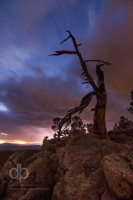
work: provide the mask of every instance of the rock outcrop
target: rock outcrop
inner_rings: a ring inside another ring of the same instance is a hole
[[[122,198],[126,199],[133,198],[133,160],[133,155],[130,155],[126,156],[121,154],[119,155],[112,154],[108,156],[103,157],[102,164],[105,176],[109,186],[112,190],[120,199]]]
[[[109,131],[110,140],[111,139],[112,141],[116,141],[115,142],[124,144],[131,149],[133,149],[133,129],[115,129],[117,130],[113,129],[115,130]]]
[[[100,200],[104,198],[106,191],[106,197],[108,196],[112,198],[117,198],[113,191],[109,191],[108,184],[104,171],[103,167],[102,162],[105,156],[112,154],[118,155],[122,153],[126,155],[128,150],[126,149],[124,145],[118,144],[112,141],[100,140],[94,138],[89,135],[83,136],[85,137],[80,136],[70,139],[66,146],[58,152],[59,164],[60,167],[59,172],[59,179],[54,188],[53,196],[52,200],[64,200],[62,199],[71,200],[81,200],[79,199],[86,200],[90,199],[93,200]]]
[[[17,189],[17,194],[8,190],[5,196],[4,200],[43,200],[41,199],[50,200],[122,200],[133,200],[133,148],[132,144],[133,142],[132,131],[127,133],[119,132],[116,137],[116,131],[109,134],[111,139],[112,140],[100,140],[93,134],[79,134],[67,139],[63,139],[62,145],[55,139],[49,140],[45,139],[41,151],[33,155],[29,155],[23,151],[12,155],[5,164],[1,172],[1,176],[7,177],[9,173],[9,169],[14,165],[12,163],[23,162],[23,164],[29,172],[28,177],[20,182],[16,180],[10,180],[9,183],[20,187],[24,187],[25,190]],[[124,136],[128,140],[122,141]]]

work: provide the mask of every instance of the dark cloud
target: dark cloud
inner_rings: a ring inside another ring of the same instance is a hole
[[[132,37],[133,33],[133,26],[132,21],[133,17],[133,13],[131,10],[133,3],[132,1],[123,1],[117,0],[119,1],[104,1],[103,11],[101,12],[99,16],[96,16],[94,12],[91,13],[91,18],[93,18],[89,33],[89,37],[83,40],[83,44],[86,44],[82,47],[82,51],[85,57],[85,59],[92,58],[102,59],[106,61],[110,61],[113,65],[110,67],[104,68],[105,74],[106,85],[108,93],[108,99],[107,120],[108,124],[110,124],[109,127],[117,121],[121,115],[125,115],[131,118],[131,115],[128,113],[127,108],[129,106],[130,98],[130,91],[133,90],[133,81],[132,77],[133,71],[133,58],[132,54],[133,50],[133,41]],[[94,67],[87,64],[91,71],[94,71]]]
[[[45,75],[43,68],[35,67],[31,69],[33,76],[25,76],[18,80],[17,77],[12,77],[0,85],[0,102],[4,103],[4,105],[8,108],[8,112],[0,112],[0,119],[1,117],[0,123],[1,131],[11,133],[17,132],[22,130],[18,127],[30,126],[33,127],[47,128],[51,127],[52,123],[52,119],[57,116],[63,116],[67,111],[78,103],[80,99],[80,97],[83,92],[79,90],[79,78],[69,71],[67,70],[63,70],[70,74],[67,78],[67,80],[65,80],[60,77],[55,77],[51,78]]]
[[[0,66],[1,70],[0,81],[0,101],[8,108],[8,112],[0,111],[0,131],[9,133],[8,139],[24,139],[28,141],[32,141],[41,140],[44,135],[53,134],[49,131],[52,124],[52,119],[57,116],[64,116],[68,110],[78,105],[81,99],[85,93],[92,89],[88,86],[81,85],[81,72],[79,63],[75,57],[66,56],[60,57],[48,57],[48,54],[57,49],[72,48],[71,42],[66,43],[61,46],[57,46],[59,42],[66,37],[65,29],[70,29],[74,34],[79,42],[83,43],[81,50],[85,59],[92,58],[101,59],[112,62],[112,66],[104,69],[105,73],[105,77],[108,94],[107,123],[109,129],[119,119],[120,115],[125,115],[131,117],[127,112],[127,108],[130,102],[130,92],[133,88],[132,73],[133,75],[133,61],[132,57],[133,47],[133,26],[132,22],[133,16],[132,8],[133,4],[132,0],[124,1],[126,0],[92,0],[86,1],[74,0],[68,0],[64,1],[58,0],[53,1],[51,0],[25,0],[21,1],[13,0],[13,4],[8,0],[0,2]],[[92,121],[93,115],[90,111],[95,102],[95,98],[90,106],[81,116],[86,121]],[[89,65],[87,66],[96,79],[95,72],[95,66]],[[4,135],[0,137],[3,139]]]

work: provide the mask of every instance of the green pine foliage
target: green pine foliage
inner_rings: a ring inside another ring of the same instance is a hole
[[[121,116],[118,122],[119,123],[115,123],[114,128],[115,129],[126,129],[130,128],[133,124],[133,122],[127,118],[123,116]]]

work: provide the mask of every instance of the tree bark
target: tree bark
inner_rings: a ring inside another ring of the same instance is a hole
[[[96,72],[98,79],[98,90],[96,94],[96,103],[94,115],[94,132],[95,132],[100,135],[101,139],[105,139],[107,136],[106,122],[105,117],[106,111],[107,99],[107,95],[105,87],[104,78],[104,74],[102,70],[101,71],[101,67],[97,66],[96,71]]]
[[[107,100],[105,95],[102,96],[101,94],[100,97],[96,97],[97,102],[95,107],[94,120],[94,132],[95,132],[100,135],[101,139],[105,139],[107,134],[106,125],[105,114],[106,110],[106,106]]]

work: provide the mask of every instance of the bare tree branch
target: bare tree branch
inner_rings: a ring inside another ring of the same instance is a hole
[[[53,54],[48,55],[50,56],[57,56],[65,54],[77,54],[77,52],[75,51],[63,50],[59,50],[61,51],[54,51],[57,53]]]
[[[62,44],[70,38],[70,36],[67,37],[67,38],[63,40],[60,44]]]
[[[78,49],[78,45],[75,38],[71,33],[71,32],[67,30],[67,31],[69,34],[69,35],[72,40],[74,46],[77,53],[77,55],[79,59],[81,66],[83,70],[84,74],[86,77],[88,81],[92,87],[94,91],[97,91],[97,87],[93,79],[87,69],[86,63],[85,63],[81,54]]]
[[[83,61],[86,63],[87,62],[96,62],[101,63],[105,65],[111,65],[111,63],[100,60],[92,59],[88,60]]]
[[[81,84],[88,84],[90,82],[86,81],[88,82],[84,82]]]
[[[68,122],[67,121],[71,120],[72,115],[78,112],[79,112],[79,114],[89,105],[91,101],[94,94],[93,90],[92,92],[91,92],[84,96],[82,100],[81,101],[80,105],[79,106],[72,109],[68,111],[69,113],[63,118],[59,124],[59,132],[61,132],[61,130],[64,124]]]
[[[81,44],[77,44],[77,47],[83,45]]]
[[[56,51],[55,50],[55,54],[51,54],[48,56],[57,56],[65,54],[76,54],[78,56],[82,69],[84,73],[84,75],[87,79],[87,80],[90,84],[95,92],[97,91],[97,87],[93,79],[87,69],[86,63],[84,61],[81,54],[78,49],[78,46],[82,44],[77,44],[75,37],[72,35],[70,31],[66,31],[69,33],[69,36],[61,42],[61,44],[68,40],[70,37],[72,41],[75,49],[75,51],[64,50]]]

